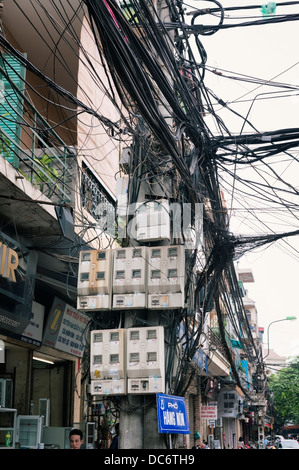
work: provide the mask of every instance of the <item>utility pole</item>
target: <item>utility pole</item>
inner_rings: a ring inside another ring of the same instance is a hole
[[[164,436],[158,433],[158,422],[156,401],[155,394],[151,395],[131,395],[129,394],[121,399],[120,426],[120,448],[126,448],[143,449],[141,448],[161,449],[166,448]],[[172,188],[173,183],[169,176],[165,177],[165,173],[169,168],[169,163],[165,162],[165,172],[162,170],[162,178],[158,176],[150,185],[146,180],[140,183],[138,195],[136,201],[129,198],[128,203],[136,204],[144,204],[153,201],[159,203],[172,197],[172,195],[166,188]],[[147,126],[141,116],[138,123],[139,130],[138,135],[143,135],[145,139],[138,140],[134,139],[131,166],[133,173],[139,165],[141,170],[140,173],[145,174],[147,170],[146,165],[142,162],[146,161],[145,155],[150,149],[145,146],[146,137],[149,133]],[[149,325],[157,326],[161,324],[161,312],[158,310],[152,310],[148,308],[143,311],[138,311],[138,316],[144,326]],[[165,0],[157,0],[156,5],[156,9],[159,19],[163,22],[169,15],[169,10],[166,4]],[[160,95],[159,111],[170,127],[172,124],[172,118],[170,119],[169,113],[164,105],[162,96],[157,89],[157,95]],[[169,239],[161,237],[158,241],[148,239],[146,246],[165,246],[169,245]],[[126,312],[124,325],[125,329],[133,327],[133,319],[132,312]],[[128,238],[128,246],[136,246],[136,240]],[[171,447],[171,436],[168,436],[169,440],[169,447]],[[163,69],[164,74],[167,74],[167,70]],[[164,356],[162,361],[167,362]],[[152,12],[155,19],[155,12]],[[166,349],[164,354],[167,355]],[[168,390],[163,389],[167,393]]]

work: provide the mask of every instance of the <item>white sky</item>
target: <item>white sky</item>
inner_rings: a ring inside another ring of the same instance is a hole
[[[211,36],[198,36],[207,53],[207,65],[213,68],[225,70],[229,76],[233,72],[267,80],[299,85],[299,21],[256,26],[240,27],[221,30]],[[277,242],[270,247],[257,250],[239,259],[239,268],[252,268],[255,279],[255,284],[247,284],[248,296],[256,302],[260,326],[265,328],[264,340],[267,347],[267,327],[270,322],[284,318],[289,315],[297,316],[298,320],[280,322],[270,326],[270,348],[279,354],[285,356],[299,355],[299,287],[298,283],[299,259],[299,237],[291,237],[284,242]],[[299,126],[299,97],[295,96],[285,98],[277,97],[282,95],[280,88],[267,87],[241,81],[232,80],[206,72],[205,85],[215,92],[218,97],[229,103],[232,108],[245,117],[249,111],[248,118],[258,131],[269,131]],[[299,229],[298,212],[291,217],[286,209],[282,208],[279,212],[258,212],[258,216],[267,226],[259,226],[249,214],[243,211],[232,211],[231,228],[233,232],[257,234],[261,233],[286,232]],[[215,104],[214,108],[231,132],[253,133],[256,131],[247,125],[242,129],[243,121]],[[286,179],[293,182],[294,186],[299,186],[299,164],[290,164],[290,160],[276,169]],[[232,17],[240,16],[238,23],[249,21],[251,16],[255,16],[252,20],[262,19],[262,13],[257,9],[229,13]],[[219,0],[223,6],[233,6],[254,5],[258,6],[259,2],[239,0]],[[277,7],[276,14],[299,13],[299,4],[292,7]],[[212,1],[194,1],[196,7],[212,8],[216,6]],[[205,24],[217,24],[210,15],[197,20],[197,25],[204,20]],[[256,94],[267,99],[252,101]],[[299,148],[291,151],[293,155],[299,156]],[[240,207],[235,199],[232,204],[234,208]],[[297,252],[291,249],[290,245],[296,248]],[[240,103],[233,103],[236,99]],[[258,204],[252,200],[253,205]]]

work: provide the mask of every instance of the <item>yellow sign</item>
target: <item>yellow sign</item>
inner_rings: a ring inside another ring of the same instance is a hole
[[[19,262],[18,256],[16,252],[1,242],[0,243],[0,276],[1,276],[8,279],[13,282],[16,282],[15,270],[17,269]]]

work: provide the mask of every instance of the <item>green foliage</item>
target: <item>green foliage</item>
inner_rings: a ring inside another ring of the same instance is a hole
[[[4,158],[8,159],[10,156],[10,147],[11,143],[9,139],[6,137],[5,137],[4,133],[0,131],[0,153]]]
[[[52,160],[50,156],[46,154],[44,154],[42,158],[34,158],[34,159],[38,164],[39,167],[42,167],[42,169],[36,169],[35,173],[33,177],[33,182],[38,183],[39,183],[40,189],[43,193],[44,188],[44,184],[50,183],[52,179],[59,178],[59,173],[56,169],[52,167]],[[53,185],[57,187],[57,184]]]
[[[295,424],[299,423],[299,356],[288,365],[269,378],[269,389],[273,394],[275,417],[276,423],[281,426],[289,422]]]

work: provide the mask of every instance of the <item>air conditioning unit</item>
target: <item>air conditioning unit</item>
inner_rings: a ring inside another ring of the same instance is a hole
[[[160,201],[149,201],[144,203],[138,204],[135,214],[134,221],[136,234],[133,229],[133,238],[140,242],[149,242],[166,240],[170,240],[170,225],[169,204],[168,200],[164,200]]]
[[[107,380],[91,380],[91,385],[90,390],[92,395],[121,395],[126,394],[126,381],[125,379],[121,379],[115,380],[105,379]]]
[[[112,261],[112,250],[90,250],[88,251],[80,251],[79,266],[77,291],[78,295],[88,296],[91,295],[103,294],[110,295],[111,285]]]
[[[125,354],[126,342],[126,329],[114,329],[110,330],[95,330],[91,331],[91,338],[90,345],[91,343],[90,358],[90,373],[91,379],[110,379],[117,380],[125,378],[126,370],[126,358]]]
[[[165,372],[164,361],[164,330],[163,326],[155,326],[151,327],[131,328],[127,329],[127,374],[128,378],[146,378],[155,377],[164,379]]]

